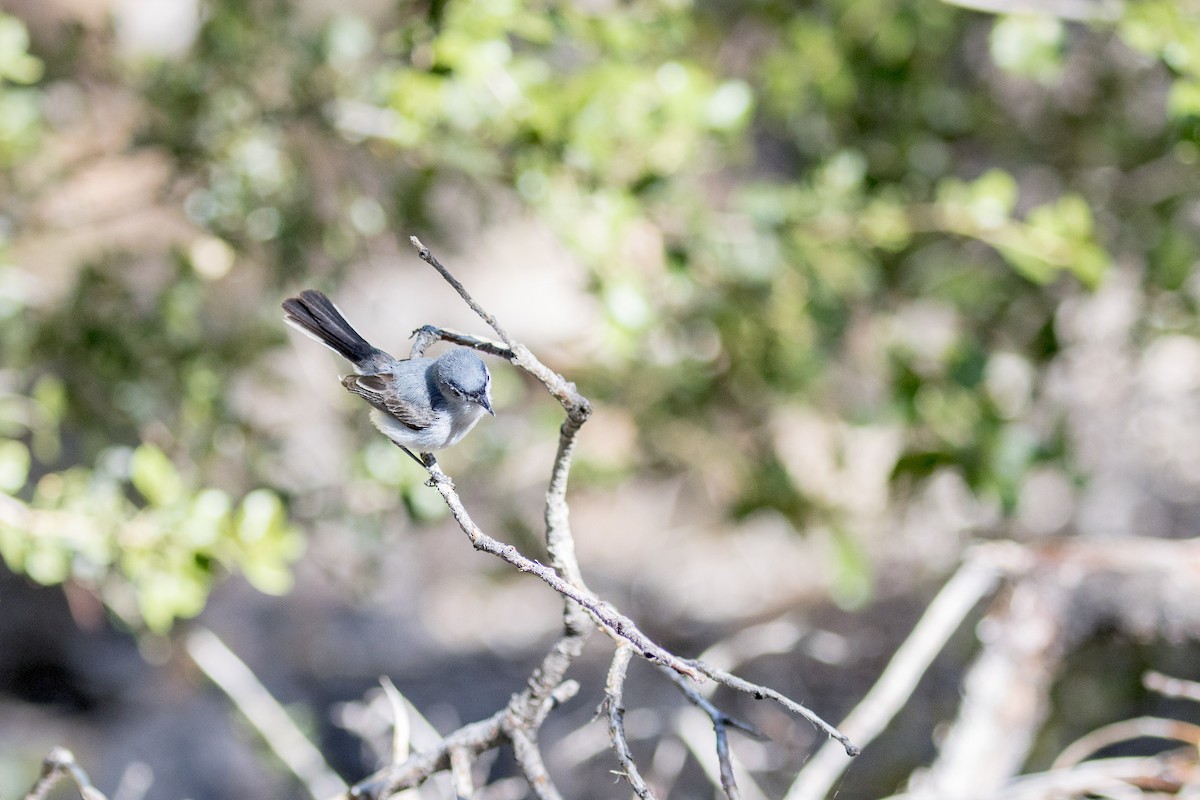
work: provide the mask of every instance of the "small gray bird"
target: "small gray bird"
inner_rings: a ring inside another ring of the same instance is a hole
[[[484,362],[471,349],[456,347],[435,358],[399,360],[369,344],[347,321],[330,299],[321,292],[306,290],[282,303],[288,324],[323,344],[352,363],[357,374],[341,378],[345,389],[365,399],[374,407],[370,417],[377,428],[401,448],[429,452],[454,446],[473,428],[485,412],[494,415],[490,394],[490,375]]]

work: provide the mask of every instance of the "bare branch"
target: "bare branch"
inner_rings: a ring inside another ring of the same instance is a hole
[[[1143,677],[1143,685],[1148,689],[1166,697],[1200,701],[1200,682],[1174,678],[1155,671],[1147,671]]]
[[[1005,549],[1003,543],[977,548],[937,595],[911,633],[893,657],[878,681],[847,717],[841,728],[861,746],[866,745],[882,732],[911,695],[921,677],[969,612],[997,585],[1002,573],[1001,565],[1018,560],[1018,556]],[[786,795],[786,800],[817,800],[824,797],[848,765],[838,748],[826,742],[799,774]]]
[[[715,748],[709,743],[707,731],[714,730],[712,718],[697,708],[694,714],[691,709],[677,715],[675,729],[676,733],[693,756],[713,786],[728,796],[730,790],[735,758],[727,748],[727,735],[723,735],[724,746],[720,744]],[[748,800],[767,800],[767,796],[748,773],[740,783],[732,786],[733,797]]]
[[[527,557],[514,547],[488,536],[471,518],[448,476],[429,453],[419,459],[430,475],[429,485],[437,490],[475,549],[496,556],[520,571],[534,574],[564,598],[564,630],[530,677],[525,690],[512,698],[506,708],[486,720],[462,727],[425,752],[413,754],[401,764],[391,764],[349,790],[349,798],[381,798],[416,784],[440,770],[457,770],[456,785],[462,792],[462,763],[509,740],[536,796],[545,800],[558,799],[537,747],[537,732],[550,709],[577,691],[577,684],[565,680],[565,673],[598,625],[619,644],[609,679],[609,714],[618,753],[635,787],[641,781],[630,757],[621,722],[620,697],[628,662],[634,652],[678,678],[714,722],[723,785],[732,798],[737,796],[727,738],[728,726],[749,728],[718,712],[686,679],[703,681],[706,674],[724,684],[759,697],[770,697],[842,740],[849,752],[857,752],[852,744],[808,709],[772,690],[752,684],[709,665],[680,658],[649,639],[634,622],[588,591],[576,558],[566,496],[568,477],[578,433],[592,412],[591,405],[569,381],[540,362],[527,348],[512,339],[489,313],[468,294],[464,287],[416,237],[411,238],[422,259],[433,266],[502,340],[504,344],[427,325],[414,332],[413,356],[421,355],[430,344],[443,339],[506,359],[541,382],[566,413],[546,495],[545,518],[549,566]]]
[[[722,684],[737,691],[750,695],[758,699],[770,699],[807,720],[831,738],[840,743],[848,756],[857,756],[861,750],[847,736],[805,706],[775,690],[746,680],[698,660],[694,660],[689,663],[705,675]]]
[[[536,738],[532,730],[521,728],[510,732],[514,755],[522,773],[526,778],[537,800],[563,800],[553,783],[547,771],[538,748]]]
[[[473,800],[475,789],[472,774],[472,768],[474,760],[473,754],[465,749],[455,749],[450,752],[450,768],[453,786],[456,800]]]
[[[317,800],[346,792],[346,784],[327,764],[318,750],[304,735],[283,707],[275,700],[247,666],[210,629],[198,628],[187,637],[188,654],[206,676],[224,692],[260,734],[269,747],[305,786],[311,796]]]
[[[712,723],[715,736],[715,746],[718,762],[720,783],[729,800],[739,800],[740,794],[735,779],[728,741],[728,728],[733,727],[757,737],[762,735],[753,726],[733,718],[722,712],[684,677],[664,669],[663,673],[677,685],[689,701],[708,716]]]
[[[434,774],[450,768],[450,754],[456,750],[464,750],[474,756],[502,745],[509,737],[509,731],[524,728],[535,729],[556,705],[570,698],[579,687],[575,682],[564,680],[565,673],[582,650],[587,635],[565,630],[551,647],[541,663],[532,673],[523,692],[514,695],[507,706],[485,720],[469,724],[444,737],[435,747],[409,756],[404,762],[386,766],[354,786],[347,795],[352,798],[381,798],[417,785]]]
[[[636,795],[643,800],[654,800],[655,796],[640,774],[629,747],[624,728],[623,690],[628,667],[632,654],[631,647],[620,643],[616,648],[608,673],[606,682],[604,706],[608,720],[609,733],[612,746],[622,770],[622,776],[627,779]]]
[[[579,430],[590,414],[590,406],[583,406],[587,411],[581,416],[573,417],[567,408],[568,414],[560,429],[560,438],[546,494],[544,515],[546,544],[552,565],[561,572],[570,583],[582,589],[587,590],[576,556],[574,542],[569,522],[569,509],[566,499],[568,478]],[[569,606],[565,611],[569,616],[572,610]]]
[[[419,256],[433,267],[460,295],[472,310],[492,328],[511,352],[510,361],[539,380],[562,405],[576,426],[581,425],[591,413],[590,403],[578,391],[575,385],[543,364],[523,345],[513,340],[498,324],[493,315],[486,311],[468,294],[463,286],[416,237],[412,236],[409,241],[418,249]]]
[[[726,720],[725,716],[718,716],[713,719],[716,749],[720,771],[721,784],[729,800],[740,800],[741,796],[736,784],[729,750]]]
[[[511,349],[502,343],[460,332],[430,325],[426,325],[413,331],[410,337],[415,339],[410,352],[410,358],[416,358],[422,356],[427,348],[435,342],[440,340],[467,347],[507,360],[512,361],[515,357]]]
[[[391,756],[393,761],[402,761],[408,757],[411,747],[411,727],[408,709],[408,704],[403,696],[387,676],[383,676],[380,681],[387,702],[392,715],[392,734]]]
[[[719,718],[722,725],[735,728],[750,736],[761,739],[764,735],[756,728],[750,724],[727,715],[720,711],[698,688],[694,686],[685,678],[673,672],[660,667],[663,674],[673,681],[689,701],[716,722]]]
[[[1194,750],[1200,742],[1200,726],[1178,720],[1154,717],[1138,717],[1106,725],[1091,731],[1062,750],[1051,765],[1051,769],[1065,769],[1083,761],[1100,750],[1125,741],[1150,738],[1181,742],[1191,745]]]
[[[1091,795],[1110,796],[1125,796],[1133,786],[1153,789],[1155,796],[1175,796],[1182,787],[1195,785],[1196,769],[1194,752],[1171,751],[1147,757],[1131,757],[1100,759],[1083,763],[1064,769],[1056,769],[1018,777],[1002,788],[973,796],[981,800],[1045,800],[1049,798],[1067,798]],[[892,796],[886,800],[916,800],[918,793],[906,793]],[[1134,796],[1143,796],[1141,792],[1134,789]]]
[[[585,608],[592,617],[615,638],[624,639],[634,646],[642,657],[653,663],[666,665],[680,673],[696,679],[700,676],[697,668],[666,650],[646,636],[631,619],[615,611],[609,604],[568,582],[553,569],[524,555],[515,547],[501,542],[489,536],[474,522],[465,508],[450,479],[435,461],[427,464],[432,486],[438,490],[460,527],[467,535],[475,549],[498,557],[521,571],[536,575],[554,590]]]
[[[486,719],[469,724],[446,736],[432,749],[413,754],[405,762],[388,766],[350,788],[346,795],[350,798],[381,798],[389,796],[401,790],[415,786],[436,773],[450,768],[450,754],[459,749],[475,756],[501,745],[506,737],[502,730],[502,722],[508,711],[506,707]]]
[[[78,765],[73,754],[65,748],[57,747],[49,752],[43,761],[42,769],[34,785],[25,796],[25,800],[44,800],[62,777],[69,776],[76,785],[83,800],[107,800],[103,794],[93,786],[86,772]]]
[[[468,293],[462,283],[441,264],[428,248],[424,246],[416,236],[410,236],[410,242],[418,249],[419,257],[435,269],[456,291],[468,306],[495,331],[498,336],[511,348],[513,343],[510,337],[500,326],[494,316],[484,310]]]

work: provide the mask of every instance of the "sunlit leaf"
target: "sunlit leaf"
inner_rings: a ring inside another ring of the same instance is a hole
[[[0,492],[15,493],[25,485],[28,475],[30,464],[30,455],[27,447],[20,442],[9,440],[0,440]]]
[[[177,469],[160,449],[150,444],[143,444],[134,450],[131,463],[131,479],[134,486],[149,503],[158,506],[167,506],[179,501],[183,494],[183,483]]]

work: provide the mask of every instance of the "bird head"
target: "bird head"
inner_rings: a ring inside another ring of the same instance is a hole
[[[490,414],[495,415],[491,405],[490,386],[490,374],[482,359],[471,350],[464,348],[453,348],[437,358],[435,366],[436,375],[439,387],[456,399],[477,404]]]

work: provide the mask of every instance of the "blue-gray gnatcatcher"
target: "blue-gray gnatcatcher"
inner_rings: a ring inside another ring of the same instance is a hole
[[[475,425],[485,412],[493,415],[490,393],[490,375],[484,363],[471,349],[456,347],[435,358],[418,358],[400,360],[370,345],[347,321],[330,299],[319,291],[306,290],[282,303],[288,324],[328,347],[352,363],[357,374],[342,378],[344,388],[368,401],[374,408],[370,417],[377,428],[401,448],[429,452],[449,447],[460,441]]]

